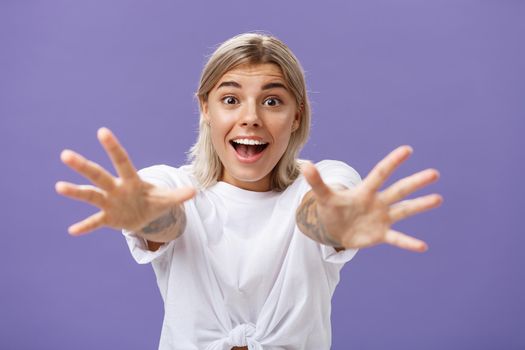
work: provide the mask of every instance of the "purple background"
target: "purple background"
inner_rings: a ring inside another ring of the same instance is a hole
[[[345,267],[333,301],[333,349],[525,349],[525,236],[522,221],[525,205],[523,185],[525,85],[525,1],[475,1],[355,1],[308,4],[302,1],[249,3],[245,1],[198,3],[167,1],[1,1],[0,6],[0,128],[1,175],[0,338],[0,349],[156,349],[162,322],[162,305],[151,267],[135,265],[121,234],[106,228],[78,239],[68,236],[65,228],[95,210],[54,194],[56,180],[84,181],[59,162],[59,151],[69,147],[110,168],[110,164],[95,137],[99,126],[111,127],[125,145],[138,168],[160,163],[180,166],[196,136],[197,106],[193,96],[203,64],[215,45],[236,34],[251,30],[266,30],[286,41],[305,67],[314,113],[312,136],[301,157],[317,161],[326,158],[344,160],[365,176],[377,161],[399,144],[411,144],[416,152],[395,174],[389,183],[427,167],[439,168],[442,180],[413,196],[439,191],[446,199],[441,208],[397,224],[396,228],[427,240],[431,250],[421,255],[384,246],[363,250]]]

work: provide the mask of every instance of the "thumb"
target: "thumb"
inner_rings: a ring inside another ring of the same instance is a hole
[[[180,187],[182,188],[177,188],[166,192],[165,195],[165,199],[167,203],[174,204],[180,204],[192,198],[196,195],[197,191],[195,188],[191,187]]]
[[[315,165],[308,161],[302,164],[301,169],[303,175],[309,184],[312,188],[312,190],[315,194],[318,201],[322,203],[327,200],[332,193],[332,191],[330,187],[326,185],[322,179],[320,174]]]

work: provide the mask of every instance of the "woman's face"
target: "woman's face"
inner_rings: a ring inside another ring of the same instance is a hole
[[[286,83],[280,68],[273,64],[259,64],[257,65],[241,65],[225,73],[208,95],[208,100],[201,105],[204,118],[210,123],[212,143],[223,165],[224,170],[220,180],[244,189],[254,191],[270,191],[270,178],[271,172],[286,150],[292,132],[298,128],[300,122],[297,104]]]

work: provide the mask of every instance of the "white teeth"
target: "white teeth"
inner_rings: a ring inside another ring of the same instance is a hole
[[[237,139],[232,141],[239,144],[250,145],[263,145],[268,143],[266,142],[265,142],[249,139]]]

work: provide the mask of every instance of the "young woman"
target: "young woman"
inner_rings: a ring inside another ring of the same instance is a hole
[[[56,183],[57,193],[100,207],[100,212],[68,228],[71,235],[80,235],[104,226],[122,229],[133,256],[140,263],[152,263],[166,308],[159,349],[313,349],[329,349],[331,342],[330,305],[341,267],[354,256],[358,249],[383,243],[418,252],[426,251],[426,243],[390,228],[392,224],[407,217],[438,206],[442,201],[441,196],[434,194],[403,201],[406,196],[436,180],[439,172],[428,169],[400,180],[380,192],[380,187],[392,173],[413,152],[409,146],[401,146],[380,161],[362,182],[357,172],[343,162],[327,160],[315,164],[297,159],[299,151],[309,136],[310,110],[302,68],[290,49],[276,38],[261,34],[249,33],[237,36],[223,43],[213,54],[204,68],[197,94],[201,111],[198,140],[191,149],[189,164],[177,168],[159,165],[136,171],[126,152],[112,133],[104,127],[98,131],[98,138],[117,170],[118,179],[96,164],[69,150],[62,151],[61,158],[64,163],[90,180],[96,186],[80,186],[64,182]]]

